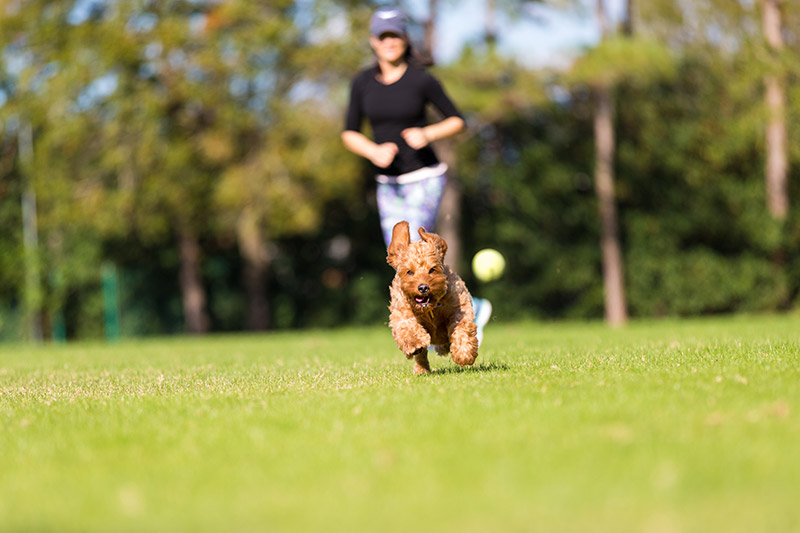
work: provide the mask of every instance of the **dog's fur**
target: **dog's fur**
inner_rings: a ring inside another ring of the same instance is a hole
[[[388,248],[387,261],[396,271],[390,290],[391,297],[389,322],[395,342],[408,359],[415,358],[414,374],[430,373],[427,350],[432,344],[440,356],[450,352],[454,362],[461,366],[472,365],[478,356],[477,328],[475,324],[471,297],[463,280],[443,262],[448,245],[440,236],[427,232],[421,226],[418,231],[422,241],[410,242],[409,224],[403,220],[394,226],[392,240]]]

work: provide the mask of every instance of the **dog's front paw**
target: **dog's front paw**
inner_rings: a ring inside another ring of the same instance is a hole
[[[477,338],[471,330],[459,332],[452,338],[451,348],[451,356],[453,361],[462,367],[472,365],[478,357],[478,345]]]
[[[454,362],[460,366],[469,366],[473,365],[477,357],[477,350],[473,353],[459,353],[453,349],[452,354],[452,358]]]
[[[400,348],[408,359],[413,358],[417,353],[426,352],[431,343],[430,336],[426,334],[422,336],[404,340],[402,343],[398,343]]]

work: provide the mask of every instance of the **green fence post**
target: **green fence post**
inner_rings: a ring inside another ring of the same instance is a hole
[[[59,310],[54,312],[52,318],[52,341],[55,343],[62,343],[66,341],[66,326],[63,311]]]
[[[107,262],[102,265],[101,271],[103,306],[104,333],[106,340],[115,341],[119,339],[120,335],[119,326],[118,281],[117,270],[114,264]]]

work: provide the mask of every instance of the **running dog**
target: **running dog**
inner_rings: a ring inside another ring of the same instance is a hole
[[[390,288],[390,325],[395,343],[407,358],[415,360],[414,374],[425,374],[431,372],[428,357],[428,346],[434,346],[437,353],[442,356],[451,353],[452,360],[460,366],[473,365],[478,355],[478,341],[471,296],[463,281],[444,261],[447,245],[444,239],[435,234],[426,232],[424,228],[419,228],[420,241],[410,242],[409,223],[403,221],[396,224],[393,229],[392,239],[387,251],[387,262],[396,272]]]

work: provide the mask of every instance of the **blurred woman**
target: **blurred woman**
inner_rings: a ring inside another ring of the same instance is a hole
[[[447,166],[439,160],[431,146],[432,142],[457,134],[465,129],[463,117],[446,93],[439,81],[424,69],[431,63],[423,60],[413,50],[408,37],[405,14],[395,8],[381,8],[374,13],[370,22],[370,45],[376,57],[376,63],[356,75],[352,82],[342,141],[347,149],[369,160],[376,167],[377,200],[382,232],[387,246],[391,242],[392,230],[397,221],[407,220],[412,230],[421,226],[432,232],[435,228],[436,217],[445,187]],[[491,303],[483,299],[474,299],[473,303],[480,340],[483,334],[482,330],[491,315]],[[429,124],[426,118],[427,105],[435,107],[444,118],[440,121]],[[360,132],[365,118],[370,123],[373,140]]]

